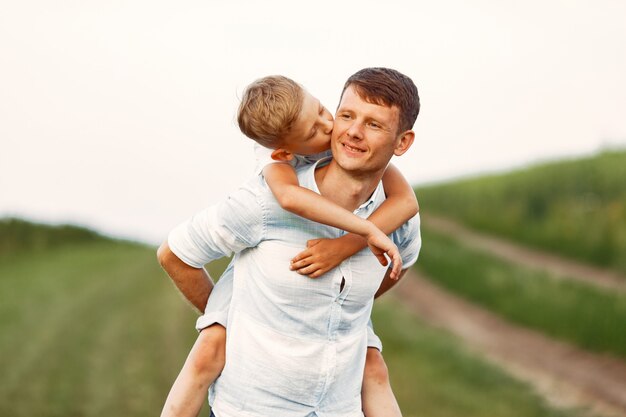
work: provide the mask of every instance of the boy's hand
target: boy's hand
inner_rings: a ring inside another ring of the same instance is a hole
[[[350,235],[346,235],[335,239],[316,239],[307,241],[307,248],[291,260],[290,269],[307,276],[311,278],[317,278],[339,265],[340,263],[360,250],[358,243],[355,245],[349,243]],[[357,236],[356,239],[363,239]]]
[[[378,259],[383,266],[388,266],[388,261],[385,256],[386,253],[393,263],[391,272],[389,277],[394,280],[398,279],[401,271],[402,261],[399,251],[396,245],[390,240],[388,236],[378,229],[374,228],[372,233],[367,236],[367,243],[370,249]]]
[[[362,237],[352,234],[348,234],[339,238],[333,239],[316,239],[307,241],[307,248],[291,260],[290,269],[295,271],[302,275],[306,275],[312,278],[317,278],[339,265],[339,264],[365,247],[365,241]],[[402,261],[396,246],[385,234],[377,229],[378,233],[373,232],[367,240],[367,244],[383,265],[387,265],[388,261],[385,257],[385,253],[393,260],[393,267],[389,277],[397,280],[401,271]]]

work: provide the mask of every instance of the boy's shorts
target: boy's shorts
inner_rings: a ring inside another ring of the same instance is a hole
[[[204,314],[197,319],[196,324],[196,329],[200,331],[214,324],[219,324],[226,328],[228,319],[228,313],[232,297],[234,269],[234,261],[230,263],[214,287],[209,297]],[[377,349],[382,352],[382,343],[380,339],[374,332],[372,321],[370,318],[367,328],[367,345]]]

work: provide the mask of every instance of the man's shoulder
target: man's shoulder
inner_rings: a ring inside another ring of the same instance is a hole
[[[299,184],[301,186],[312,190],[318,192],[318,188],[315,179],[315,171],[320,168],[329,164],[332,159],[332,156],[327,156],[312,163],[300,165],[295,168],[296,174],[298,178]]]
[[[236,190],[232,191],[223,199],[218,203],[220,215],[228,217],[235,213],[247,213],[256,216],[254,213],[261,213],[271,193],[262,175],[252,177],[243,182]]]

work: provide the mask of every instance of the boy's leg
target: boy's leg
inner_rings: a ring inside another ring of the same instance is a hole
[[[391,388],[387,367],[385,363],[381,352],[376,348],[368,346],[362,388],[362,403],[363,411],[366,417],[401,417],[402,415],[398,404]]]
[[[197,417],[207,396],[209,387],[220,374],[225,364],[226,329],[221,324],[215,324],[201,331],[168,395],[160,417]]]

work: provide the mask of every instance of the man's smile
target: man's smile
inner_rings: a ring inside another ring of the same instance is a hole
[[[363,153],[367,151],[364,149],[359,148],[355,146],[347,144],[348,143],[342,143],[342,144],[346,150],[347,150],[354,153]]]

